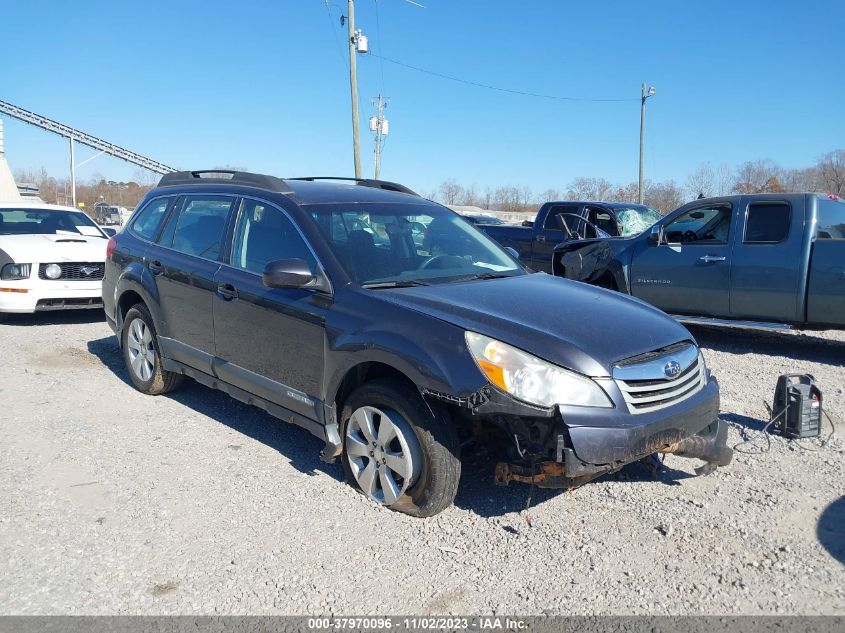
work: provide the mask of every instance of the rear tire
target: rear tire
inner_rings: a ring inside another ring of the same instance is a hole
[[[132,307],[125,316],[121,332],[121,341],[125,364],[132,384],[139,391],[148,395],[161,395],[174,390],[180,385],[184,377],[180,374],[164,370],[161,366],[161,355],[153,319],[146,307],[139,303]]]
[[[415,517],[429,517],[439,513],[451,505],[456,495],[460,478],[459,442],[454,428],[445,413],[431,411],[418,393],[403,385],[385,381],[374,381],[357,388],[345,402],[341,417],[344,452],[342,460],[348,482],[375,502]],[[369,434],[376,435],[374,444],[361,431],[362,420],[368,416],[374,423]],[[389,446],[380,444],[382,424],[391,426],[385,436],[398,435]],[[367,477],[366,470],[373,464],[379,464],[379,469]],[[389,468],[392,458],[398,466],[395,471]],[[409,477],[398,476],[404,466]],[[362,490],[362,486],[369,487],[369,491]]]

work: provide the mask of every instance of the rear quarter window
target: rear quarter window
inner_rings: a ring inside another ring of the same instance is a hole
[[[744,242],[748,244],[770,244],[782,242],[788,237],[791,218],[791,206],[785,202],[758,202],[749,205],[746,220]]]
[[[131,231],[138,236],[151,241],[155,238],[172,198],[168,197],[165,198],[156,198],[147,203],[140,211],[130,227]]]

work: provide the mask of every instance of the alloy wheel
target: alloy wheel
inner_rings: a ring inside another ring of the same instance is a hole
[[[127,344],[131,369],[138,379],[145,382],[150,380],[154,372],[156,355],[150,329],[142,319],[136,318],[130,323],[127,339]]]
[[[346,454],[353,476],[363,492],[375,502],[389,506],[396,502],[417,479],[422,463],[422,452],[411,425],[395,411],[368,406],[364,406],[354,411],[346,427]]]

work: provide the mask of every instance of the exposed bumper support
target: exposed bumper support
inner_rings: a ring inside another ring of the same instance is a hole
[[[649,455],[633,455],[628,462],[604,465],[594,465],[581,462],[571,449],[563,449],[563,462],[547,461],[539,462],[533,468],[529,465],[503,462],[497,464],[495,472],[495,482],[500,485],[506,485],[512,481],[531,484],[545,488],[574,488],[602,475],[620,470],[627,463],[632,463]],[[661,447],[655,452],[673,454],[678,456],[704,460],[705,464],[694,469],[697,475],[707,475],[718,467],[727,465],[732,461],[733,452],[727,445],[727,423],[717,419],[706,428],[695,434],[672,444]]]

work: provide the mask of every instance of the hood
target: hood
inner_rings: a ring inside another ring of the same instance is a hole
[[[108,239],[101,237],[90,237],[79,234],[63,233],[57,234],[0,235],[0,259],[4,264],[11,261],[26,263],[77,262],[104,262]]]
[[[610,375],[612,366],[618,361],[658,349],[683,340],[694,340],[691,334],[671,317],[644,302],[619,293],[540,273],[501,279],[481,280],[426,286],[378,290],[379,297],[396,304],[430,315],[459,327],[489,336],[514,346],[557,365],[594,377]]]

